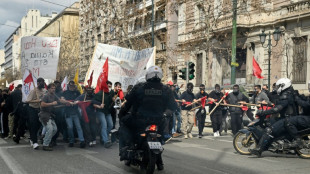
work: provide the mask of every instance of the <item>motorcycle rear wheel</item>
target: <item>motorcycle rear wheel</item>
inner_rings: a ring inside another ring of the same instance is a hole
[[[299,157],[306,159],[310,159],[310,147],[309,149],[310,145],[310,134],[306,134],[302,136],[301,137],[302,140],[303,138],[303,142],[304,140],[306,146],[308,146],[308,148],[298,148],[294,151],[298,154]]]
[[[157,159],[157,155],[153,153],[150,149],[147,148],[143,157],[142,162],[141,170],[144,174],[144,172],[147,174],[153,174],[155,170],[155,167]]]
[[[254,149],[257,145],[257,144],[252,134],[252,133],[247,137],[245,133],[239,132],[235,135],[233,142],[233,145],[235,150],[242,155],[250,155],[249,149]]]

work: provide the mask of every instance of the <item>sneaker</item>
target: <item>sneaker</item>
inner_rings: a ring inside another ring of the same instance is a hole
[[[219,131],[215,132],[217,133],[217,136],[221,136]]]
[[[217,132],[214,132],[214,137],[218,137],[218,136]]]
[[[105,148],[109,148],[113,145],[112,144],[111,142],[108,142],[104,143],[104,145]]]
[[[43,146],[43,150],[46,151],[53,151],[53,148],[49,146]]]
[[[186,133],[184,136],[184,139],[188,139],[188,135]]]
[[[80,148],[85,148],[86,146],[85,140],[84,142],[83,140],[80,144]]]
[[[8,136],[4,138],[6,140],[11,138],[11,136]]]
[[[89,142],[89,147],[93,147],[93,142]]]
[[[194,138],[193,137],[191,133],[188,133],[188,137],[190,138]]]
[[[73,143],[69,143],[68,146],[69,147],[74,147],[74,144]]]
[[[39,148],[39,147],[38,143],[34,143],[32,147],[34,148],[32,149],[38,150]]]
[[[203,135],[201,134],[199,134],[199,138],[202,138]]]

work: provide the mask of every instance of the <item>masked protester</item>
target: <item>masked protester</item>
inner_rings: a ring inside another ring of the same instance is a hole
[[[220,130],[222,123],[223,111],[222,113],[223,107],[221,106],[217,106],[217,107],[213,113],[210,115],[213,129],[214,137],[216,137],[220,136]],[[217,103],[221,100],[224,95],[221,91],[219,83],[215,85],[215,90],[212,91],[209,96],[209,100],[212,101],[212,104],[210,104],[210,112],[216,107],[216,103]]]
[[[229,110],[231,118],[231,126],[233,135],[234,135],[241,129],[242,123],[242,116],[243,112],[241,108],[237,107],[229,107]],[[249,101],[249,100],[244,94],[239,91],[239,85],[234,85],[233,88],[233,92],[230,93],[226,98],[226,102],[229,104],[236,105],[240,105],[239,102],[244,102],[248,103]]]
[[[190,110],[194,107],[191,105],[192,106],[187,106],[187,103],[195,102],[197,101],[195,96],[193,93],[193,85],[192,83],[188,83],[187,86],[187,90],[183,92],[180,98],[182,101],[181,109],[182,121],[182,130],[181,130],[184,135],[184,137],[185,139],[193,137],[191,133],[194,123],[194,111],[192,111]]]
[[[30,143],[34,150],[39,148],[39,146],[37,142],[37,134],[41,126],[41,124],[39,120],[38,114],[40,111],[40,103],[43,97],[46,92],[45,86],[45,82],[43,78],[38,78],[37,81],[37,86],[34,90],[30,91],[26,101],[28,104],[29,102],[28,113],[29,119],[28,117],[29,122],[30,138]]]
[[[199,138],[202,138],[203,135],[202,134],[204,128],[206,116],[206,112],[205,108],[199,108],[197,112],[196,113],[196,117],[198,121],[198,128],[199,134]],[[204,97],[208,98],[208,95],[205,90],[205,85],[203,84],[201,84],[199,88],[199,92],[196,95],[196,99],[200,99]]]

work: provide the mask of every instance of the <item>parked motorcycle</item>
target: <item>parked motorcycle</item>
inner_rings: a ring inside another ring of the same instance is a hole
[[[123,150],[128,160],[125,160],[125,164],[129,166],[132,165],[136,166],[140,166],[140,168],[142,172],[146,172],[146,174],[151,174],[153,173],[155,169],[155,165],[157,164],[158,160],[162,160],[160,156],[164,149],[163,149],[161,141],[161,136],[158,132],[158,126],[154,124],[153,124],[146,127],[145,131],[139,133],[139,138],[137,142],[131,147],[124,147],[127,148]]]
[[[268,150],[274,153],[288,153],[293,150],[299,157],[303,158],[310,159],[310,129],[306,129],[298,132],[298,134],[301,138],[302,142],[298,142],[287,135],[280,137],[274,139],[270,146]],[[267,125],[266,121],[262,123],[261,123],[258,118],[248,125],[248,127],[249,128],[240,130],[235,136],[233,141],[233,145],[236,151],[241,154],[244,155],[250,155],[249,149],[254,149],[257,145],[258,144],[260,139],[264,133],[264,129],[265,129]]]

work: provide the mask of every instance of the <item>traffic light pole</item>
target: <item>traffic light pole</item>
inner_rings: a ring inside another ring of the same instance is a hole
[[[233,0],[233,11],[232,32],[232,43],[231,60],[231,84],[235,84],[236,82],[236,65],[237,67],[236,58],[236,43],[237,27],[237,0]]]
[[[186,66],[186,86],[189,82],[189,62],[187,59]]]

